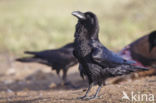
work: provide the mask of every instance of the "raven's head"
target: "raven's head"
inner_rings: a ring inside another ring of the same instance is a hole
[[[152,50],[156,45],[156,31],[154,31],[150,33],[149,36],[149,40],[148,38],[149,44],[149,52],[153,51]]]
[[[72,15],[76,17],[77,17],[78,21],[76,29],[77,29],[76,32],[80,32],[77,34],[81,35],[81,33],[84,37],[85,35],[90,38],[95,38],[93,39],[98,38],[98,34],[99,30],[98,20],[95,14],[91,12],[87,12],[83,13],[79,11],[75,11],[71,13],[73,14]]]

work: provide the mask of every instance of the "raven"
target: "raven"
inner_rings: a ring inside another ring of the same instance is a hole
[[[56,70],[57,75],[60,77],[59,72],[60,74],[60,70],[63,70],[63,74],[62,78],[63,80],[63,84],[66,83],[67,83],[66,80],[67,72],[70,67],[76,65],[78,63],[77,59],[73,56],[73,52],[74,46],[73,48],[73,43],[70,43],[58,49],[48,50],[41,51],[39,52],[35,52],[27,51],[24,53],[33,55],[32,57],[28,57],[20,58],[16,59],[16,61],[23,62],[35,62],[47,65],[53,68],[52,69],[52,70]]]
[[[87,12],[83,13],[79,11],[75,11],[71,13],[73,14],[72,15],[78,18],[78,23],[77,23],[75,32],[74,37],[75,37],[74,44],[74,52],[73,50],[74,55],[78,60],[80,64],[80,72],[81,76],[86,76],[88,80],[89,85],[88,90],[87,90],[85,95],[79,98],[82,99],[94,99],[98,97],[98,94],[103,84],[105,84],[105,80],[110,77],[121,75],[125,75],[138,70],[146,70],[146,68],[138,67],[131,65],[135,62],[131,61],[128,61],[122,58],[116,54],[109,50],[104,46],[100,43],[98,36],[99,31],[99,27],[98,20],[95,14],[91,12]],[[89,97],[88,98],[88,94],[94,84],[96,84],[99,86],[96,92],[93,96]]]

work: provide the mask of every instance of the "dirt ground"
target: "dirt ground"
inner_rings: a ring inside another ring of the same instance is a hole
[[[0,103],[83,103],[81,102],[88,103],[129,103],[133,102],[129,100],[124,100],[122,99],[123,93],[124,90],[130,96],[132,91],[139,96],[142,94],[153,94],[154,96],[155,102],[146,101],[146,100],[135,103],[155,103],[156,101],[156,76],[142,78],[137,80],[131,81],[127,81],[116,85],[110,84],[103,87],[100,93],[100,98],[93,100],[87,101],[75,99],[78,97],[84,95],[85,91],[87,87],[87,81],[81,79],[81,78],[77,69],[77,66],[71,67],[68,73],[68,79],[73,85],[72,87],[71,85],[65,86],[59,86],[60,80],[57,76],[55,72],[50,70],[52,69],[49,67],[35,63],[24,64],[20,63],[14,61],[15,57],[13,56],[9,56],[6,54],[2,54],[4,55],[0,55],[0,87]],[[91,95],[96,92],[97,86],[94,86],[90,94]],[[111,79],[107,81],[111,81]]]

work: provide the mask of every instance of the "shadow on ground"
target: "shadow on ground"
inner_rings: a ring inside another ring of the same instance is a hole
[[[52,90],[50,89],[57,90],[63,90],[61,89],[69,90],[71,89],[72,90],[76,89],[85,88],[87,87],[87,82],[83,81],[85,80],[80,79],[76,79],[75,77],[80,75],[78,74],[80,73],[72,73],[67,76],[70,78],[74,77],[74,78],[73,80],[70,80],[70,83],[66,85],[61,84],[58,82],[61,82],[57,76],[51,73],[45,73],[41,71],[38,71],[33,73],[32,74],[27,76],[25,79],[21,80],[16,80],[11,83],[7,83],[1,82],[0,85],[1,83],[0,91],[4,91],[8,89],[8,88],[13,91],[30,90],[38,91],[39,90]]]

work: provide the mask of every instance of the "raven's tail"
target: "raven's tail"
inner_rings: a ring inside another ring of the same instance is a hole
[[[30,54],[35,55],[39,52],[28,51],[23,52],[26,54]]]
[[[23,58],[17,58],[16,61],[21,62],[37,62],[37,59],[33,57],[25,57]]]
[[[35,56],[29,57],[24,57],[15,59],[16,61],[21,62],[36,62],[40,59],[35,57],[37,53],[38,52],[28,51],[23,52],[26,54],[30,54]]]
[[[47,61],[41,58],[38,58],[34,56],[35,57],[27,57],[19,58],[15,59],[16,61],[25,63],[29,63],[33,62],[38,63],[49,65],[50,65]]]
[[[133,69],[135,71],[146,71],[150,69],[146,67],[137,66],[133,66],[132,64],[131,69]]]
[[[113,84],[117,84],[121,82],[129,80],[133,80],[143,77],[156,75],[156,69],[154,68],[150,68],[149,70],[136,72],[129,75],[118,77],[120,78],[116,78],[113,82],[110,83]]]

